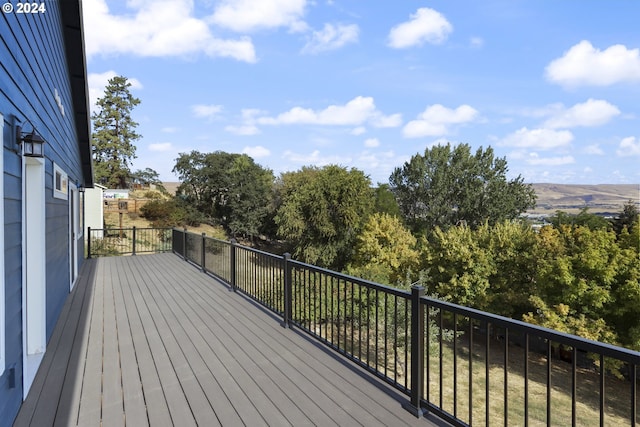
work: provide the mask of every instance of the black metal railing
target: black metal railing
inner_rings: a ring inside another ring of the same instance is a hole
[[[171,228],[139,228],[135,227],[129,228],[122,228],[96,229],[88,228],[86,243],[87,258],[111,256],[133,255],[147,253],[155,253],[168,252],[172,251],[172,235],[173,233]]]
[[[173,229],[173,252],[227,283],[232,290],[244,293],[281,317],[283,326],[299,328],[409,396],[405,405],[416,417],[430,411],[455,425],[612,425],[636,425],[638,418],[638,372],[640,353],[426,297],[422,286],[412,286],[411,292],[385,286],[293,260],[287,254],[280,256],[205,236]]]

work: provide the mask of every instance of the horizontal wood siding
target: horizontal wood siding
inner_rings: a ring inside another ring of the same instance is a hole
[[[70,183],[85,183],[76,131],[70,81],[65,54],[65,46],[59,2],[46,2],[46,13],[34,14],[0,14],[0,112],[4,117],[4,184],[5,246],[4,251],[5,279],[6,330],[7,367],[15,367],[16,388],[8,389],[8,369],[0,379],[0,426],[10,425],[17,413],[22,400],[22,161],[15,142],[14,117],[25,131],[32,131],[32,124],[45,140],[46,232],[46,267],[47,295],[46,332],[48,341],[69,292],[69,201],[53,198],[53,178],[54,162],[67,174]],[[60,111],[54,95],[57,90],[65,115]]]

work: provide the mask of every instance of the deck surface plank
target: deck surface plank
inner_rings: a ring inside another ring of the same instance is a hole
[[[104,427],[117,427],[124,426],[124,413],[123,390],[120,357],[120,346],[118,329],[125,329],[122,324],[116,324],[116,309],[114,297],[114,287],[119,286],[118,279],[118,272],[111,271],[105,278],[103,300],[103,325],[102,388],[101,417]]]
[[[148,420],[137,358],[133,341],[132,324],[128,316],[126,301],[123,292],[123,287],[122,285],[114,289],[113,294],[116,320],[118,336],[118,344],[120,352],[121,367],[122,395],[124,410],[126,417],[125,422],[131,425],[143,425],[148,424]],[[127,276],[123,269],[119,269],[117,277],[118,281],[126,280]]]
[[[95,285],[90,313],[90,322],[86,354],[82,364],[82,382],[78,413],[78,425],[95,425],[101,421],[102,382],[103,331],[104,293],[105,280],[108,280],[107,264],[98,262],[95,281]]]
[[[54,334],[40,371],[16,421],[16,427],[31,425],[90,426],[128,425],[177,426],[338,425],[410,425],[415,426],[436,425],[428,419],[417,419],[401,407],[407,397],[298,330],[282,328],[277,317],[241,294],[232,292],[221,282],[172,254],[87,259]]]
[[[144,330],[141,311],[138,309],[134,295],[138,293],[135,289],[134,281],[142,279],[127,265],[123,265],[121,271],[125,276],[129,274],[130,286],[123,286],[121,289],[130,325],[132,338],[136,356],[136,362],[140,377],[146,407],[149,424],[155,426],[171,426],[172,422],[169,409],[152,354],[151,349]]]

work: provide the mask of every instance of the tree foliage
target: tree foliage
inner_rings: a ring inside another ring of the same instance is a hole
[[[550,217],[549,221],[553,226],[557,228],[564,225],[575,226],[584,226],[593,230],[600,229],[611,229],[611,223],[604,217],[589,213],[589,207],[583,207],[577,215],[572,215],[562,211],[556,211],[555,215]]]
[[[372,210],[373,200],[369,179],[362,171],[355,169],[348,170],[335,164],[321,168],[303,167],[300,171],[283,173],[279,179],[277,192],[278,204],[275,220],[278,235],[287,241],[292,248],[294,257],[305,262],[341,271],[351,257],[354,242]]]
[[[209,217],[217,219],[232,235],[255,236],[259,234],[263,221],[269,210],[274,178],[272,171],[257,164],[247,154],[236,154],[219,151],[212,153],[201,153],[193,150],[190,154],[183,153],[177,158],[173,171],[178,174],[181,184],[177,191],[178,195]]]
[[[401,214],[399,206],[392,191],[391,190],[389,184],[378,184],[378,186],[374,188],[374,198],[375,196],[374,208],[375,212],[380,213],[385,213],[397,217],[401,217]]]
[[[152,226],[160,228],[183,226],[198,226],[204,219],[202,213],[198,212],[194,207],[177,198],[167,200],[156,199],[148,202],[140,208],[142,217],[150,221]]]
[[[399,218],[386,213],[374,213],[365,224],[363,229],[356,239],[354,256],[347,269],[348,274],[385,284],[394,285],[400,284],[411,271],[416,271],[418,263],[419,253],[416,247],[417,239],[402,224]]]
[[[624,204],[622,212],[612,221],[613,226],[616,233],[621,234],[624,228],[627,228],[628,231],[638,222],[640,215],[637,205],[631,199],[628,202]]]
[[[484,151],[481,147],[472,156],[470,145],[462,144],[452,147],[448,144],[425,149],[424,155],[416,154],[401,167],[395,169],[390,178],[391,190],[395,195],[406,222],[414,232],[422,233],[437,227],[444,229],[459,223],[465,223],[475,229],[486,222],[493,225],[503,220],[518,218],[519,214],[534,206],[536,197],[532,185],[525,184],[520,176],[512,180],[507,180],[506,174],[508,170],[506,158],[494,158],[493,148],[489,147]]]
[[[544,226],[538,233],[522,223],[504,222],[491,226],[487,223],[474,230],[467,226],[450,227],[446,230],[436,229],[421,251],[421,267],[429,293],[459,304],[526,321],[592,339],[625,346],[634,349],[640,349],[640,316],[636,313],[640,303],[640,256],[637,245],[629,245],[626,237],[636,233],[636,226],[618,236],[613,230],[602,228],[592,229],[585,225]]]
[[[131,174],[131,180],[133,184],[137,184],[145,186],[155,185],[161,192],[167,192],[163,185],[158,172],[151,168],[148,167],[143,170],[137,170]]]
[[[530,250],[535,244],[535,234],[531,228],[521,223],[511,222],[503,222],[492,226],[486,223],[474,230],[464,224],[444,230],[436,228],[429,241],[424,247],[421,259],[430,292],[450,301],[510,317],[519,317],[532,307],[528,301],[529,294],[533,291],[536,260]]]
[[[97,101],[98,110],[92,114],[93,126],[92,142],[93,146],[93,158],[96,182],[111,188],[129,188],[131,172],[130,168],[132,159],[136,157],[136,148],[134,144],[141,136],[134,131],[138,125],[131,117],[132,109],[139,104],[140,100],[132,95],[129,90],[131,83],[124,76],[115,76],[108,81],[104,96]]]

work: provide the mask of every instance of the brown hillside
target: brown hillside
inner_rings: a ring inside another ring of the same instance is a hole
[[[613,212],[619,212],[625,203],[631,200],[635,202],[640,206],[640,184],[621,184],[575,185],[544,183],[534,183],[533,187],[538,197],[537,206],[532,212],[552,213],[556,210],[573,211],[588,207],[592,213]]]

